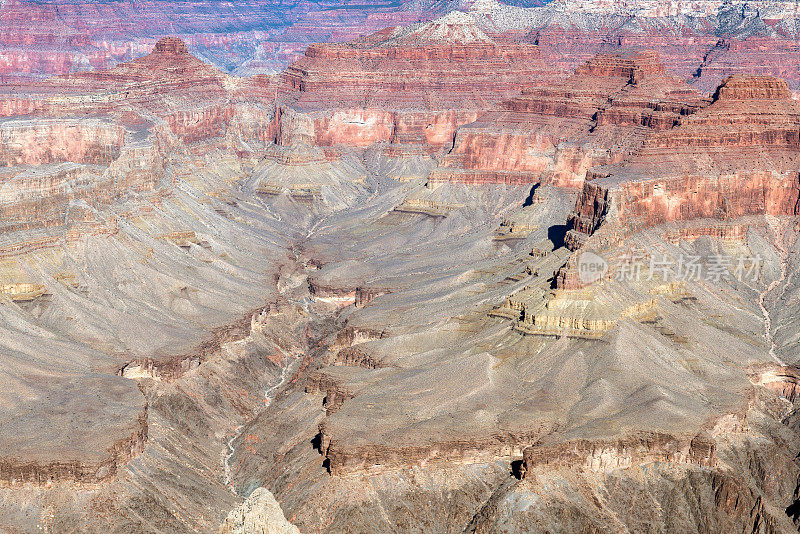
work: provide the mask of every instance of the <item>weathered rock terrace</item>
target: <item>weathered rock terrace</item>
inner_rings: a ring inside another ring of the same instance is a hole
[[[669,221],[714,218],[728,220],[755,214],[796,215],[800,196],[800,167],[796,155],[800,140],[800,106],[790,98],[786,82],[775,78],[737,75],[726,79],[715,94],[713,103],[701,111],[683,120],[681,125],[669,131],[655,133],[647,139],[641,151],[629,161],[592,170],[569,223],[572,230],[578,234],[571,237],[576,244],[582,241],[580,234],[591,235],[609,216],[614,227],[630,232]]]
[[[605,54],[588,61],[563,83],[523,91],[521,95],[506,101],[473,123],[458,129],[453,148],[433,175],[431,179],[473,183],[550,183],[561,186],[581,187],[587,171],[592,166],[619,162],[641,146],[648,132],[671,129],[685,117],[700,109],[707,102],[683,82],[666,74],[657,54],[649,51],[624,54]]]

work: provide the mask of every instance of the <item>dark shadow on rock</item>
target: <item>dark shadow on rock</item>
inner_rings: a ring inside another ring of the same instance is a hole
[[[526,467],[523,459],[518,459],[520,460],[515,460],[511,462],[511,474],[518,480],[522,480],[525,475]]]
[[[548,238],[553,244],[555,249],[563,247],[565,243],[565,237],[568,230],[567,225],[563,224],[561,225],[553,225],[548,228]]]
[[[322,446],[322,433],[320,432],[315,435],[310,442],[314,450],[318,451],[321,455],[323,453],[321,448]]]
[[[533,184],[528,196],[523,204],[523,207],[527,207],[533,205],[533,198],[540,185],[539,183],[535,183],[537,184]]]

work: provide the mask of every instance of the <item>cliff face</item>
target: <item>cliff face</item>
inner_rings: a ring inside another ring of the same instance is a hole
[[[90,70],[104,70],[146,54],[165,32],[176,34],[189,44],[193,52],[201,54],[222,70],[238,70],[244,74],[277,71],[300,55],[309,42],[342,41],[389,26],[430,18],[436,15],[437,7],[430,2],[416,3],[380,1],[365,5],[346,0],[331,2],[302,2],[289,5],[275,0],[250,0],[231,5],[209,0],[178,2],[167,0],[151,0],[132,6],[126,2],[114,1],[102,3],[69,0],[49,2],[9,0],[4,6],[0,21],[5,30],[0,38],[2,46],[0,76],[15,77],[41,77]]]
[[[125,130],[117,125],[99,121],[80,121],[46,120],[41,122],[17,121],[7,121],[0,125],[0,166],[37,165],[69,161],[78,163],[101,164],[109,164],[118,157],[125,138]]]
[[[585,186],[570,222],[571,229],[580,234],[591,234],[601,225],[606,213],[613,211],[613,226],[631,232],[669,221],[683,221],[702,218],[732,219],[752,214],[795,215],[800,197],[800,169],[793,154],[799,146],[800,108],[790,97],[786,82],[775,78],[737,75],[727,78],[716,92],[711,105],[684,120],[680,126],[666,132],[659,132],[648,138],[640,152],[630,160],[620,164],[596,169]]]
[[[646,433],[641,435],[627,436],[614,440],[606,440],[565,442],[553,447],[532,446],[524,451],[523,460],[527,471],[531,471],[539,467],[580,467],[592,470],[609,470],[632,467],[638,464],[653,462],[667,462],[675,464],[694,464],[706,467],[713,467],[717,463],[714,440],[707,436],[698,436],[681,439],[670,435],[655,433]]]
[[[172,180],[165,178],[164,160],[169,152],[192,143],[213,141],[224,137],[263,145],[275,138],[274,102],[277,86],[275,78],[263,76],[235,81],[189,54],[187,46],[181,39],[165,38],[157,42],[149,55],[106,71],[74,74],[41,82],[29,82],[5,86],[0,94],[0,106],[7,118],[0,125],[0,162],[3,178],[0,190],[3,231],[18,244],[9,247],[40,246],[41,242],[22,232],[38,228],[63,229],[80,235],[80,228],[91,228],[91,232],[114,233],[115,216],[105,222],[90,213],[87,227],[84,215],[74,215],[75,202],[84,202],[95,209],[101,209],[137,194],[143,194],[142,203],[158,203],[160,198],[171,193]],[[137,209],[130,204],[119,214],[123,217],[137,213]]]
[[[718,1],[700,2],[637,2],[590,0],[580,2],[556,1],[540,9],[526,13],[509,8],[493,7],[485,17],[493,21],[500,20],[500,12],[507,16],[506,21],[525,18],[527,23],[519,26],[509,23],[517,31],[527,31],[527,39],[540,46],[543,54],[548,60],[566,69],[572,69],[596,54],[627,48],[645,48],[657,50],[668,68],[683,78],[690,80],[702,91],[712,91],[725,76],[738,73],[751,73],[784,77],[795,88],[800,80],[800,72],[787,60],[797,54],[797,6],[791,2]]]
[[[145,446],[148,436],[147,406],[145,403],[143,410],[129,426],[130,435],[119,437],[103,453],[97,454],[94,450],[90,453],[94,458],[83,457],[76,459],[69,458],[75,451],[64,450],[64,455],[59,458],[34,459],[26,458],[26,451],[16,450],[0,450],[0,485],[11,486],[20,486],[25,484],[37,486],[61,482],[95,483],[107,481],[117,475],[118,470],[131,459],[141,453]],[[112,432],[119,435],[118,429],[114,428]]]
[[[295,92],[289,105],[296,113],[308,117],[304,132],[314,143],[323,145],[336,144],[363,146],[379,141],[420,144],[436,149],[451,143],[456,127],[474,120],[490,105],[524,88],[554,78],[555,72],[540,60],[537,46],[490,37],[477,26],[473,18],[461,12],[454,12],[430,23],[390,29],[348,43],[310,46],[301,60],[289,66],[282,76],[283,81]]]
[[[693,113],[705,104],[704,99],[678,79],[667,75],[655,52],[600,55],[578,68],[575,74],[562,83],[523,91],[522,95],[503,102],[499,107],[457,131],[453,148],[432,176],[434,180],[473,183],[551,183],[558,186],[581,187],[587,170],[593,166],[618,162],[641,146],[648,132],[669,129],[680,123],[682,117]]]
[[[366,6],[350,0],[300,2],[290,5],[271,0],[253,0],[229,5],[210,0],[187,2],[156,0],[140,3],[135,9],[125,2],[97,3],[71,0],[46,3],[22,0],[8,0],[1,16],[4,27],[1,75],[12,79],[20,76],[37,77],[87,70],[104,70],[147,53],[163,32],[178,33],[196,54],[202,55],[223,71],[246,75],[261,72],[276,72],[301,56],[308,43],[345,41],[385,28],[435,18],[455,6],[449,2],[373,2]],[[790,2],[666,2],[660,5],[616,1],[538,2],[462,2],[461,7],[471,9],[483,31],[491,35],[514,35],[540,47],[548,62],[568,72],[597,54],[621,48],[649,48],[658,50],[669,68],[684,78],[692,78],[704,92],[712,90],[723,77],[742,71],[786,77],[795,88],[800,77],[792,59],[797,57],[797,8]],[[547,3],[536,10],[519,8]],[[474,38],[475,31],[459,34]]]

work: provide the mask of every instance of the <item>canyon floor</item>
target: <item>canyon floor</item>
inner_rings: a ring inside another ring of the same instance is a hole
[[[794,319],[777,303],[794,302],[797,243],[789,235],[772,232],[794,221],[753,217],[742,241],[728,245],[707,237],[672,245],[655,229],[636,238],[643,249],[679,248],[689,254],[729,247],[767,259],[762,277],[750,283],[701,283],[658,298],[657,312],[627,318],[603,339],[526,335],[492,311],[521,289],[545,297],[570,252],[563,245],[565,222],[578,193],[552,187],[427,185],[423,178],[403,183],[385,177],[383,159],[366,152],[342,183],[321,189],[337,202],[300,203],[287,194],[254,197],[249,185],[264,169],[243,169],[222,203],[202,193],[217,177],[201,171],[159,207],[112,237],[100,236],[47,257],[46,265],[69,266],[87,280],[86,289],[53,286],[52,294],[29,303],[4,305],[4,351],[26,362],[24,370],[6,358],[3,365],[21,385],[4,393],[7,411],[0,446],[5,455],[49,465],[34,482],[19,474],[0,491],[0,520],[8,532],[213,532],[246,495],[274,494],[286,517],[304,532],[680,531],[789,531],[798,473],[793,378],[770,354],[759,297],[763,294],[768,331],[785,337]],[[94,453],[135,432],[144,410],[147,437],[110,480],[47,480],[68,458],[86,466]],[[202,244],[164,242],[151,237],[158,224],[179,220]],[[449,206],[446,214],[403,209],[403,202],[421,195]],[[512,240],[498,232],[504,219],[522,216],[534,230]],[[243,517],[281,528],[280,509],[257,506]],[[202,349],[192,344],[210,335],[195,333],[185,318],[196,314],[218,327]],[[796,363],[782,340],[777,352],[787,365]],[[143,356],[155,353],[172,365],[160,368]],[[643,291],[608,282],[606,292]],[[98,343],[111,339],[121,348],[101,352]],[[232,326],[217,318],[237,314],[243,319]],[[175,325],[168,332],[148,321]]]

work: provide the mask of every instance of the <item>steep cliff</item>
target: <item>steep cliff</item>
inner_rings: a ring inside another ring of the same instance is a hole
[[[527,90],[484,115],[478,120],[457,130],[453,147],[430,179],[474,183],[550,183],[561,186],[581,187],[587,171],[592,166],[618,162],[641,146],[648,132],[669,129],[680,123],[681,118],[701,108],[707,102],[676,77],[667,75],[655,52],[631,52],[599,55],[577,69],[573,75],[561,83]]]
[[[800,171],[794,154],[799,146],[800,108],[790,97],[786,82],[775,78],[737,75],[726,79],[717,90],[711,105],[684,120],[680,126],[665,132],[658,132],[649,137],[638,154],[626,162],[593,170],[585,186],[570,222],[571,229],[580,234],[591,234],[602,224],[607,213],[613,213],[611,225],[628,233],[669,221],[714,218],[726,220],[752,214],[795,215],[800,197]]]
[[[521,88],[552,79],[558,74],[541,60],[536,46],[487,35],[469,14],[453,12],[429,23],[389,29],[348,43],[310,46],[302,59],[289,66],[281,77],[295,92],[289,107],[306,117],[313,142],[323,145],[337,144],[363,146],[379,141],[424,144],[436,149],[451,143],[456,127],[474,120],[491,104],[518,92]],[[284,129],[284,136],[291,134]]]

